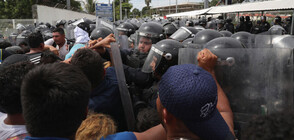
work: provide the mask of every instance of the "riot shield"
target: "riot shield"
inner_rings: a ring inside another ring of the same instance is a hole
[[[74,34],[74,30],[76,26],[72,24],[70,24],[65,28],[66,32],[66,38],[71,40],[74,39],[75,39]]]
[[[180,20],[179,23],[179,27],[186,27],[185,21],[184,20]]]
[[[267,48],[271,47],[280,48],[293,48],[294,40],[294,36],[288,35],[269,35],[259,34],[255,36],[255,42],[254,47],[259,48]]]
[[[117,28],[116,30],[115,25],[113,25],[113,30],[115,38],[119,40],[117,40],[118,44],[120,42],[119,38],[119,34]]]
[[[293,48],[250,48],[246,49],[238,48],[228,48],[226,49],[216,49],[210,50],[218,57],[216,69],[216,75],[217,79],[227,96],[234,114],[234,122],[237,135],[252,117],[258,115],[268,115],[276,112],[280,112],[286,110],[293,110],[294,106],[293,101],[293,67]],[[179,64],[186,64],[188,63],[197,64],[197,53],[202,50],[198,49],[192,50],[188,48],[180,49],[179,56]]]
[[[244,31],[240,31],[242,32],[238,32],[232,35],[231,36],[231,37],[236,39],[238,40],[246,46],[246,48],[252,48],[252,44],[255,44],[253,43],[254,41],[254,35]]]
[[[180,48],[179,51],[179,56],[178,63],[179,65],[184,64],[198,64],[197,61],[197,55],[200,50],[201,52],[201,49],[189,48]]]
[[[127,124],[128,130],[130,131],[134,130],[135,126],[135,118],[133,110],[133,107],[130,94],[127,87],[126,82],[123,66],[120,53],[119,46],[117,43],[111,43],[112,61],[114,64],[115,69],[120,92],[122,104],[124,109],[124,112]]]
[[[113,23],[106,21],[102,19],[99,21],[101,21],[101,25],[102,25],[111,29],[112,30],[114,30],[114,26]]]
[[[119,37],[118,41],[119,39],[120,49],[128,49],[129,47],[129,45],[128,36],[124,35],[119,36]]]

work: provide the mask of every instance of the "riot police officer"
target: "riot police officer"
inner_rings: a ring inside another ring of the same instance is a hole
[[[253,34],[257,34],[261,33],[261,21],[259,20],[257,20],[256,24],[252,27],[251,32]]]
[[[164,31],[163,27],[159,24],[154,22],[149,22],[140,26],[140,27],[136,33],[137,37],[136,36],[137,41],[136,46],[135,44],[136,48],[128,52],[126,52],[121,56],[127,58],[125,62],[123,63],[131,67],[136,68],[141,68],[143,65],[150,49],[152,45],[163,39],[164,39]]]
[[[164,33],[166,37],[167,38],[168,38],[174,33],[178,30],[178,28],[176,24],[169,22],[167,22],[162,25],[164,29]]]
[[[195,44],[199,44],[197,45],[203,46],[208,42],[211,40],[215,39],[216,38],[224,36],[219,32],[215,30],[208,29],[204,29],[206,30],[203,30],[197,33],[193,39],[192,43]]]
[[[251,17],[247,16],[244,18],[246,19],[245,23],[246,27],[246,32],[250,32],[253,25],[251,20],[250,22],[250,18]]]
[[[269,29],[269,33],[273,35],[282,35],[286,33],[286,31],[282,26],[282,21],[280,16],[276,16],[274,20],[274,25]]]
[[[232,20],[233,19],[229,18],[226,20],[225,29],[233,34],[235,30],[234,24],[232,24]]]
[[[225,25],[225,21],[222,19],[218,19],[217,22],[217,29],[218,31],[222,31],[225,30],[225,26],[223,25]]]
[[[266,16],[262,16],[261,19],[261,32],[265,32],[269,30],[270,26],[270,25],[266,20]]]
[[[242,31],[246,31],[246,26],[244,16],[241,16],[240,18],[240,22],[236,27],[236,32]]]
[[[56,23],[56,28],[64,28],[66,23],[66,20],[62,19],[64,20],[58,20]]]
[[[131,23],[125,22],[123,23],[122,23],[116,28],[119,32],[119,35],[125,35],[129,37],[131,37],[129,36],[135,32],[135,28]]]
[[[292,16],[286,18],[286,23],[283,25],[285,26],[283,26],[287,33],[290,33],[291,31],[291,30]]]
[[[165,39],[152,46],[147,58],[142,69],[143,72],[148,73],[152,72],[153,73],[153,77],[158,81],[159,81],[161,77],[167,70],[170,67],[178,64],[178,55],[179,49],[184,47],[183,44],[177,41],[170,39]],[[157,96],[157,83],[159,82],[154,82],[152,87],[148,89],[143,90],[142,97],[143,99],[153,107],[155,107],[156,104],[155,104]]]
[[[110,29],[110,28],[102,26],[103,27],[99,27],[95,29],[91,32],[90,39],[92,40],[102,38],[102,39],[106,37],[110,34],[114,32]]]

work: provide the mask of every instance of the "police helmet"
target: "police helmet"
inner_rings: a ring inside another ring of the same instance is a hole
[[[114,32],[109,28],[107,27],[102,26],[104,27],[99,27],[93,30],[90,37],[91,40],[95,40],[99,38],[103,38],[103,39],[109,35],[110,34]]]
[[[163,75],[170,66],[177,65],[178,63],[178,53],[180,48],[183,48],[183,44],[177,41],[170,39],[166,39],[154,44],[153,44],[151,49],[149,53],[143,66],[142,71],[148,73],[152,72],[152,71],[159,75]]]
[[[232,35],[233,34],[229,31],[224,30],[219,32],[222,34],[223,34],[224,37],[231,37]]]
[[[216,30],[208,29],[204,29],[206,30],[199,31],[195,36],[193,39],[193,44],[198,44],[203,46],[204,45],[211,40],[219,37],[223,37],[223,35],[217,31]]]
[[[277,24],[281,24],[282,20],[280,16],[276,16],[274,19],[274,23]]]
[[[232,35],[231,37],[238,40],[248,48],[251,47],[251,46],[253,42],[253,38],[252,34],[249,33],[244,31],[240,31],[242,32],[238,32]]]
[[[170,36],[175,32],[179,29],[178,28],[176,24],[169,22],[167,22],[162,25],[164,29],[164,32],[166,36]]]
[[[244,16],[241,16],[240,19],[241,22],[244,22],[245,18],[244,20]]]
[[[120,32],[121,35],[125,35],[129,37],[131,34],[135,33],[135,28],[132,24],[128,22],[123,22],[125,23],[121,23],[116,29]]]
[[[90,31],[90,25],[89,24],[85,22],[82,22],[77,25],[77,26],[88,33],[88,34],[92,33]]]
[[[143,24],[142,24],[139,29],[138,29],[136,33],[137,33],[138,37],[136,38],[139,39],[142,37],[145,37],[151,39],[153,45],[154,44],[155,44],[166,37],[164,35],[164,30],[162,26],[158,23],[154,22],[148,22]]]
[[[21,34],[17,35],[16,40],[16,45],[20,44],[22,42],[26,42],[28,45],[28,37],[32,32],[28,30],[24,30]]]
[[[56,23],[56,27],[60,27],[58,26],[62,25],[64,26],[66,24],[66,20],[62,19],[64,20],[58,20]]]
[[[196,28],[192,27],[182,27],[180,28],[174,33],[170,36],[170,38],[178,41],[181,42],[187,39],[188,38],[194,37],[196,33],[197,35],[198,31]]]

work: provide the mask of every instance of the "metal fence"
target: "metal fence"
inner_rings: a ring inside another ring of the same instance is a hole
[[[17,24],[27,25],[28,24],[35,25],[33,24],[37,23],[37,19],[0,19],[0,33],[3,34],[4,37],[8,37],[12,32],[17,32],[16,28]]]

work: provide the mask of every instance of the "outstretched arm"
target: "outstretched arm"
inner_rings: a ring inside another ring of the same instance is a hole
[[[207,49],[204,49],[198,53],[197,59],[198,61],[198,65],[210,73],[212,73],[211,74],[215,80],[217,85],[218,99],[217,108],[224,119],[229,127],[231,132],[234,134],[234,133],[233,114],[230,106],[229,101],[227,97],[217,80],[215,75],[215,71],[214,69],[216,64],[217,58],[217,56]]]
[[[158,125],[147,130],[141,133],[134,132],[135,136],[136,136],[137,140],[166,140],[166,134],[165,130],[161,124]]]

